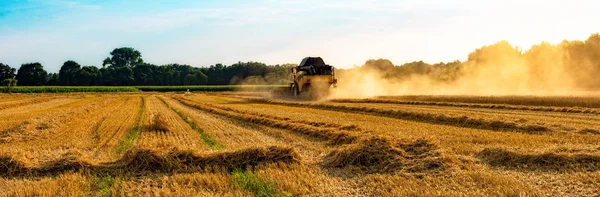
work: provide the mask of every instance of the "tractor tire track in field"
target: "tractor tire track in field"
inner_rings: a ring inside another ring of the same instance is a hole
[[[576,154],[568,154],[549,152],[543,153],[525,154],[498,148],[486,148],[474,156],[491,166],[512,170],[540,171],[543,172],[589,172],[600,171],[600,155],[580,153]]]
[[[127,134],[124,138],[119,140],[117,145],[115,149],[117,153],[122,153],[127,150],[131,148],[137,140],[140,135],[141,122],[142,120],[146,103],[144,97],[141,97],[141,103],[138,112],[136,116],[135,126],[127,132]]]
[[[287,118],[214,105],[177,96],[173,96],[173,105],[196,110],[200,113],[207,113],[213,116],[229,119],[233,124],[265,134],[296,149],[301,156],[305,168],[312,168],[324,178],[340,181],[331,185],[331,182],[317,183],[337,187],[343,185],[352,187],[357,190],[369,190],[363,187],[360,180],[348,177],[363,174],[377,173],[390,174],[401,172],[405,173],[436,174],[445,173],[454,166],[449,156],[439,150],[437,146],[425,140],[398,140],[382,136],[368,135],[364,136],[361,128],[332,123],[315,121],[299,120],[292,118]],[[347,133],[354,139],[343,143],[337,143],[322,132],[323,128],[335,131]],[[317,133],[321,133],[321,137],[290,129],[290,125],[300,125]],[[261,127],[268,127],[286,130],[282,131],[269,132]],[[269,121],[259,121],[255,119],[265,119]],[[378,167],[371,167],[375,163]]]
[[[270,147],[263,149],[248,149],[240,151],[229,152],[225,152],[218,154],[201,154],[194,152],[180,150],[176,148],[164,152],[137,147],[135,144],[140,133],[141,121],[144,113],[145,103],[143,97],[140,109],[137,114],[137,119],[136,126],[130,130],[126,138],[120,141],[118,150],[122,150],[123,155],[115,161],[97,163],[95,159],[90,160],[85,157],[81,157],[84,153],[77,151],[70,151],[59,158],[55,160],[51,160],[34,166],[18,161],[8,156],[0,156],[0,175],[11,177],[14,176],[50,176],[63,173],[69,171],[77,171],[84,170],[92,173],[107,174],[115,176],[125,172],[149,171],[156,172],[200,172],[207,167],[217,166],[218,167],[226,167],[231,169],[252,166],[267,162],[282,162],[289,161],[294,162],[299,161],[295,152],[284,148],[276,147]],[[255,160],[248,159],[249,155],[258,156]],[[97,121],[92,128],[94,128],[102,121]],[[260,154],[264,155],[262,158]]]
[[[38,103],[34,103],[30,105],[22,106],[17,106],[9,108],[3,110],[1,115],[4,116],[12,116],[25,113],[32,112],[41,112],[39,111],[45,112],[59,108],[63,108],[78,102],[85,100],[86,99],[75,98],[69,97],[65,97],[63,98],[49,100],[46,102]]]
[[[7,109],[14,107],[21,106],[25,106],[33,104],[34,104],[47,102],[56,98],[53,97],[44,97],[40,98],[33,98],[25,100],[20,100],[4,103],[0,104],[0,114],[2,110]]]
[[[93,144],[94,144],[98,145],[94,148],[96,151],[97,147],[101,145],[102,136],[100,129],[101,127],[109,116],[112,117],[114,117],[115,112],[110,113],[112,114],[107,114],[99,119],[90,130],[90,134],[91,132],[93,136]],[[118,109],[122,109],[127,106],[129,100],[130,101],[132,99],[128,98],[123,104],[118,107]],[[110,138],[112,138],[113,134]]]
[[[162,97],[158,97],[169,109],[178,114],[181,118],[183,120],[193,129],[197,131],[200,134],[203,141],[206,145],[213,149],[221,149],[225,148],[222,144],[218,143],[212,138],[205,133],[203,129],[197,126],[195,122],[188,117],[182,112],[175,109],[166,102]]]
[[[147,148],[156,148],[161,149],[166,148],[177,147],[183,150],[190,149],[206,151],[211,151],[211,148],[203,141],[202,136],[174,111],[169,109],[167,105],[159,100],[156,96],[151,96],[145,99],[147,103],[143,118],[142,123],[140,139],[137,145]]]
[[[360,113],[407,120],[421,122],[446,125],[469,128],[493,130],[498,131],[515,131],[533,134],[545,133],[552,131],[549,128],[538,125],[520,125],[510,122],[487,120],[470,118],[466,116],[454,117],[441,114],[410,112],[395,110],[361,107],[357,107],[319,103],[310,103],[296,102],[280,101],[265,99],[247,99],[251,102],[297,107],[305,107],[317,109],[336,111],[351,113]]]
[[[325,128],[329,128],[350,131],[361,131],[361,130],[358,126],[354,124],[344,125],[334,123],[320,122],[315,121],[297,120],[293,120],[289,118],[283,118],[281,117],[264,114],[245,111],[232,108],[219,106],[208,104],[207,103],[208,106],[216,108],[223,110],[234,112],[242,114],[246,114],[259,117],[263,117],[271,119],[279,120],[284,121],[295,123],[308,125],[316,127]]]
[[[31,140],[40,137],[45,138],[49,138],[49,135],[62,124],[70,122],[72,117],[80,118],[85,117],[85,114],[90,114],[90,111],[99,109],[101,105],[111,102],[109,101],[101,101],[98,99],[94,99],[87,101],[76,107],[68,109],[64,111],[59,111],[47,113],[43,115],[32,118],[14,127],[2,132],[2,142],[19,142]]]
[[[224,147],[227,150],[234,150],[238,151],[251,150],[258,148],[282,147],[294,151],[299,162],[278,162],[276,166],[288,166],[293,163],[301,168],[313,168],[318,166],[314,165],[317,159],[311,159],[319,157],[324,153],[325,144],[312,142],[290,132],[270,128],[252,123],[241,121],[217,114],[210,113],[187,106],[175,100],[158,96],[159,99],[178,114],[188,123],[193,122],[196,128],[201,129],[205,135]],[[331,185],[333,184],[340,188],[342,186],[326,181],[313,184]],[[220,147],[216,150],[202,151],[205,152],[221,152]],[[246,158],[243,160],[251,160],[254,158]],[[269,154],[278,154],[276,153],[266,153]]]
[[[4,120],[0,124],[0,130],[7,129],[26,122],[33,123],[45,120],[46,119],[55,119],[63,117],[67,114],[79,110],[84,109],[100,99],[96,98],[77,98],[65,97],[63,98],[54,99],[47,102],[34,104],[26,106],[21,106],[7,109],[0,113],[0,119]],[[108,98],[113,100],[114,98]]]
[[[600,171],[600,156],[593,154],[558,154],[551,152],[540,154],[524,154],[517,152],[513,152],[500,149],[491,149],[487,148],[482,151],[477,152],[473,157],[488,165],[498,167],[502,167],[505,169],[514,169],[534,171],[538,168],[538,171],[549,171],[568,172],[573,171],[577,172],[588,171]],[[344,155],[361,154],[357,152],[348,150],[349,153],[332,152],[331,154]],[[331,166],[335,166],[340,165],[335,162],[328,161],[328,159],[325,159],[324,165]],[[379,169],[393,168],[394,164],[389,164]],[[286,103],[283,106],[292,107],[297,107],[294,102],[293,105]],[[375,140],[368,144],[377,144],[379,140]],[[299,103],[304,106],[313,104],[311,104]],[[433,167],[439,164],[432,163]],[[364,156],[369,155],[376,155],[372,153]],[[352,165],[356,167],[361,165]],[[373,165],[364,165],[368,167]],[[269,102],[268,104],[273,104]]]
[[[268,110],[263,110],[267,113],[273,113],[279,109],[283,112],[280,114],[292,114],[299,110],[303,109],[301,108],[296,109],[298,110],[292,110],[291,107],[296,107],[297,106],[285,106],[285,108],[286,108],[290,107],[290,109],[285,109],[281,108],[281,109],[278,108],[274,105],[272,109]],[[237,109],[251,109],[268,108],[272,108],[267,104],[256,104],[250,107],[238,107]],[[227,105],[230,103],[241,103],[240,101],[236,100],[225,100],[219,104],[222,105]],[[471,158],[472,154],[473,154],[477,155],[481,149],[477,150],[474,150],[474,153],[470,153],[466,155],[467,157]],[[259,112],[262,110],[251,110],[255,112]],[[208,98],[206,99],[210,100],[214,100],[216,99]],[[202,99],[202,97],[197,97],[197,99]],[[330,121],[337,121],[337,119],[334,119]],[[473,157],[473,159],[478,159],[477,157]],[[329,114],[329,116],[334,116],[331,114]],[[543,136],[538,136],[541,137],[547,136],[545,135]],[[316,112],[311,112],[314,113]],[[521,135],[523,134],[518,134]],[[573,136],[576,137],[578,136]]]
[[[119,152],[114,149],[121,143],[121,139],[126,137],[129,133],[129,131],[134,130],[139,126],[139,120],[141,115],[139,111],[143,108],[143,97],[129,98],[118,108],[109,115],[102,118],[102,121],[97,123],[93,132],[94,132],[96,145],[93,149],[94,157],[97,158],[102,154],[109,154],[112,152]],[[136,114],[136,109],[138,109]]]
[[[350,144],[341,149],[330,152],[322,161],[322,165],[327,168],[337,168],[341,166],[343,170],[340,174],[347,173],[354,168],[360,169],[357,173],[373,171],[384,169],[393,169],[397,166],[413,166],[399,170],[403,172],[410,172],[414,170],[424,172],[429,176],[435,176],[435,172],[440,172],[442,177],[449,173],[444,170],[449,169],[454,173],[455,168],[493,172],[490,176],[495,178],[510,179],[516,174],[520,176],[531,176],[536,185],[534,188],[545,187],[552,187],[549,182],[555,183],[568,180],[567,187],[575,187],[584,184],[583,194],[587,190],[592,191],[597,184],[585,180],[581,183],[573,180],[566,175],[557,179],[551,174],[575,172],[579,174],[584,173],[592,173],[589,178],[597,177],[598,169],[597,152],[595,147],[592,154],[581,153],[575,154],[559,154],[549,150],[544,153],[525,153],[527,149],[536,148],[524,146],[517,151],[507,151],[503,148],[496,147],[507,147],[500,144],[493,145],[488,144],[472,150],[467,155],[463,154],[456,158],[452,158],[452,153],[440,152],[442,157],[450,157],[448,161],[431,160],[427,159],[420,161],[411,160],[409,154],[403,154],[401,150],[394,149],[398,146],[389,146],[378,139],[369,143],[356,143]],[[199,97],[190,97],[196,100],[205,100],[223,106],[234,106],[239,109],[262,113],[275,114],[293,118],[295,113],[302,111],[302,107],[292,106],[279,107],[275,105],[271,106],[262,103],[254,104],[237,99],[219,98],[212,98],[204,95]],[[503,136],[519,136],[532,140],[540,138],[555,138],[563,135],[530,135],[514,132],[499,133],[475,131],[486,137]],[[365,166],[374,166],[367,161],[390,161],[381,158],[392,158],[395,162],[381,162],[381,166],[370,168]],[[332,116],[345,117],[338,114],[337,110],[326,110],[322,113]],[[548,174],[549,178],[541,178],[537,174],[533,177],[531,173],[539,173]],[[551,146],[558,142],[554,140],[550,140],[545,143]],[[321,114],[320,110],[311,109],[309,113]],[[574,139],[581,138],[581,135],[568,135]],[[337,122],[344,119],[334,118],[329,121]],[[356,155],[363,158],[354,160],[358,157],[346,157],[350,155]],[[456,145],[443,143],[445,148]],[[539,166],[540,171],[528,166]],[[407,144],[420,144],[415,141]],[[453,135],[448,132],[441,135]],[[584,143],[593,143],[591,139]],[[424,155],[435,155],[435,153],[428,153]],[[369,157],[374,155],[380,155],[380,157]],[[531,183],[521,183],[527,186]],[[456,128],[457,132],[463,129]],[[581,190],[573,193],[582,193]],[[495,155],[493,150],[498,150]],[[359,114],[351,114],[356,117]],[[507,160],[512,162],[502,162]],[[347,168],[344,164],[351,167]],[[318,119],[323,117],[314,117]]]
[[[1,129],[8,137],[19,134],[21,130],[39,127],[42,136],[33,140],[0,145],[0,196],[53,195],[103,195],[241,196],[266,194],[257,192],[256,187],[275,188],[265,196],[433,196],[439,195],[462,196],[596,196],[600,174],[600,148],[596,145],[600,136],[553,132],[546,135],[533,135],[513,129],[508,132],[497,132],[450,124],[448,119],[415,121],[409,117],[395,117],[379,111],[371,111],[368,107],[393,111],[404,109],[421,114],[444,114],[444,110],[428,106],[398,106],[378,104],[347,104],[324,102],[329,105],[367,108],[367,113],[350,109],[322,109],[318,107],[270,103],[210,95],[163,93],[145,94],[101,95],[98,100],[78,101],[71,96],[47,102],[56,104],[58,100],[73,99],[72,103],[45,115],[30,113],[8,127]],[[468,118],[483,121],[530,118],[528,124],[536,120],[535,114],[540,112],[455,108],[449,108],[447,116],[454,118],[464,114]],[[156,117],[163,117],[168,130],[156,130]],[[512,117],[477,114],[495,112],[517,114]],[[343,133],[352,140],[338,142],[336,136]],[[562,113],[572,118],[596,115]],[[46,128],[41,124],[48,120],[54,121]],[[566,126],[579,125],[564,121]],[[11,108],[3,111],[19,112]]]
[[[335,99],[330,102],[343,103],[382,103],[389,104],[412,105],[419,105],[442,106],[452,107],[473,108],[490,109],[513,110],[533,111],[550,112],[577,113],[600,114],[600,110],[592,108],[574,107],[554,107],[532,106],[507,105],[505,104],[487,104],[465,103],[443,102],[412,101],[387,100],[385,99]]]
[[[242,114],[246,114],[255,116],[262,117],[284,121],[301,124],[304,124],[316,127],[330,128],[335,129],[350,131],[361,131],[361,130],[358,126],[354,124],[344,125],[334,123],[320,122],[315,121],[297,120],[293,120],[289,118],[285,118],[281,117],[258,113],[234,109],[235,108],[217,106],[208,104],[211,108],[212,107],[228,111],[230,111]]]
[[[110,116],[113,110],[120,108],[126,103],[126,99],[108,99],[92,103],[89,107],[82,108],[80,111],[67,113],[58,117],[56,126],[57,130],[47,133],[56,135],[52,136],[56,138],[64,137],[67,139],[74,137],[67,135],[84,134],[90,138],[78,139],[79,140],[89,140],[86,144],[92,142],[91,144],[95,145],[97,141],[94,141],[96,129],[99,127],[106,117]],[[65,132],[65,130],[70,130],[70,132]],[[79,142],[84,143],[84,141],[76,141]]]
[[[401,171],[408,172],[426,172],[443,171],[448,168],[450,164],[448,155],[442,155],[439,151],[437,146],[423,139],[415,140],[399,140],[377,135],[359,135],[359,133],[349,133],[338,128],[337,133],[328,135],[336,135],[340,132],[343,132],[353,139],[342,143],[336,143],[335,137],[328,136],[321,129],[313,132],[320,133],[322,139],[328,140],[335,145],[340,145],[342,146],[331,151],[320,159],[319,165],[325,168],[340,168],[350,170],[354,167],[359,167],[360,172],[369,173],[385,173]],[[297,124],[294,120],[279,118],[270,119],[268,115],[260,116],[256,113],[252,113],[223,107],[218,107],[208,104],[203,104],[180,97],[176,97],[175,99],[188,106],[214,113],[224,116],[254,123],[258,122],[263,125],[278,127],[285,123],[275,122],[281,120],[287,120],[288,124],[292,125]],[[258,118],[269,120],[267,121],[257,121]],[[286,126],[281,129],[293,130]],[[324,123],[319,125],[332,125]],[[377,165],[376,170],[372,168]],[[314,137],[314,134],[307,135]]]
[[[94,125],[90,130],[90,131],[93,135],[93,143],[96,144],[100,144],[100,141],[102,137],[98,130],[100,129],[100,127],[106,119],[108,117],[104,116],[106,117],[102,117],[98,122],[97,121]]]
[[[600,108],[600,98],[596,95],[592,94],[590,95],[583,95],[561,96],[557,95],[553,96],[547,95],[549,96],[520,96],[516,95],[510,96],[504,96],[500,95],[494,96],[453,95],[415,95],[393,96],[380,96],[375,99],[410,101],[437,102],[464,103],[493,104],[506,104],[510,105],[533,106],[561,107]]]
[[[326,122],[316,121],[296,120],[284,117],[275,116],[262,113],[259,113],[241,110],[229,107],[215,105],[213,104],[207,104],[210,105],[210,106],[229,111],[246,114],[273,119],[283,120],[284,121],[297,123],[301,124],[305,124],[317,127],[328,127],[336,129],[351,131],[362,131],[362,130],[358,125],[354,124],[341,124]],[[235,96],[229,96],[226,98],[230,98]],[[244,100],[246,99],[241,97],[239,97]],[[222,97],[218,96],[218,99]],[[208,103],[204,102],[202,103],[206,104]],[[222,95],[223,94],[219,94],[217,95]]]
[[[583,133],[600,133],[597,129],[600,116],[593,114],[570,113],[556,112],[541,112],[517,110],[507,110],[489,109],[462,107],[456,107],[429,105],[411,105],[380,103],[343,103],[336,102],[332,103],[326,103],[332,105],[354,107],[363,107],[380,109],[395,110],[420,113],[443,114],[453,117],[468,116],[466,117],[479,118],[488,121],[492,121],[499,120],[505,122],[514,123],[519,126],[536,125],[546,127],[553,131],[565,133]]]
[[[80,107],[76,110],[71,111],[53,119],[51,123],[41,122],[48,125],[48,129],[42,130],[27,131],[20,135],[15,135],[11,136],[10,144],[0,144],[1,155],[11,155],[15,158],[20,159],[34,165],[38,163],[43,163],[47,161],[52,161],[58,157],[93,157],[93,149],[95,145],[94,134],[92,130],[102,118],[107,116],[119,107],[125,102],[125,98],[118,98],[115,97],[107,99],[94,99],[92,103]],[[34,158],[28,155],[36,155]],[[5,148],[6,147],[12,147],[14,148]]]
[[[11,133],[19,132],[23,132],[25,127],[30,123],[26,121],[22,123],[11,128],[1,131],[0,132],[0,143],[4,143],[10,140],[6,139],[11,135]]]
[[[317,138],[329,142],[333,145],[350,143],[354,142],[358,137],[350,133],[348,131],[329,128],[320,128],[315,126],[290,122],[277,119],[273,119],[265,117],[260,117],[248,114],[238,113],[218,108],[211,105],[196,102],[180,97],[174,97],[183,104],[204,111],[232,118],[257,124],[264,125],[276,128],[290,130],[306,136]]]
[[[315,140],[288,130],[271,127],[258,124],[209,112],[188,106],[177,100],[169,98],[164,99],[169,105],[185,114],[209,135],[214,137],[215,140],[220,142],[228,148],[235,149],[246,148],[250,146],[263,146],[267,144],[289,146],[296,148],[301,155],[305,162],[314,163],[330,147],[326,146],[326,142],[318,139]]]
[[[142,173],[169,172],[187,173],[198,172],[208,172],[205,170],[218,169],[216,170],[227,169],[230,171],[270,163],[278,163],[285,164],[300,163],[300,157],[295,149],[278,146],[254,147],[232,151],[224,151],[208,153],[200,152],[189,150],[181,150],[177,147],[173,147],[166,151],[162,150],[143,148],[135,145],[136,138],[127,138],[125,141],[127,146],[121,146],[125,153],[118,159],[114,161],[97,163],[96,160],[88,160],[80,156],[82,154],[76,151],[72,151],[55,160],[41,163],[33,166],[21,161],[16,160],[9,156],[0,156],[0,176],[9,177],[25,177],[52,176],[69,171],[84,171],[91,174],[119,176],[125,173],[136,176]],[[129,132],[135,134],[127,136],[140,136],[139,128],[141,124],[142,114],[144,114],[144,100],[142,104],[138,113],[137,126]]]
[[[276,116],[253,112],[240,110],[228,107],[220,106],[209,104],[203,103],[210,107],[233,112],[241,114],[245,114],[254,116],[261,117],[295,123],[308,125],[316,127],[325,128],[329,128],[350,131],[361,131],[363,130],[357,126],[359,125],[354,124],[340,125],[342,124],[323,122],[314,121],[298,120],[293,120],[293,119]]]

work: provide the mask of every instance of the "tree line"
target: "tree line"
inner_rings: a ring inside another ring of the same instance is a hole
[[[18,70],[7,65],[0,63],[0,81],[7,79],[16,79],[19,86],[40,86],[44,85],[75,86],[124,86],[137,85],[141,86],[152,85],[158,86],[175,85],[208,85],[251,84],[284,84],[290,76],[290,69],[293,64],[275,65],[269,65],[259,62],[239,62],[228,66],[221,64],[217,64],[206,67],[195,67],[183,64],[156,65],[144,62],[141,53],[132,47],[115,48],[103,62],[101,68],[94,66],[82,66],[77,62],[70,60],[64,62],[58,73],[48,73],[39,62],[22,64]]]
[[[195,67],[183,64],[154,65],[143,61],[141,53],[132,47],[115,48],[103,62],[101,68],[94,66],[82,66],[71,60],[65,62],[58,73],[47,73],[40,63],[30,63],[24,64],[17,70],[6,65],[0,63],[0,80],[7,79],[17,79],[20,86],[54,85],[77,86],[90,86],[94,85],[113,86],[140,85],[217,85],[240,84],[286,84],[290,82],[290,68],[296,64],[268,65],[258,62],[240,62],[230,65],[217,64],[206,67]],[[579,86],[588,89],[600,89],[600,80],[596,77],[600,75],[600,35],[596,33],[583,41],[564,41],[556,45],[545,42],[535,45],[526,51],[512,46],[508,42],[503,41],[476,49],[468,55],[468,59],[464,62],[456,61],[431,64],[421,61],[410,62],[400,65],[395,65],[388,59],[373,59],[366,61],[363,65],[348,69],[337,69],[338,77],[343,78],[345,73],[358,69],[365,71],[376,71],[381,74],[383,78],[392,79],[404,79],[414,76],[425,76],[441,83],[454,81],[470,71],[483,67],[495,66],[501,72],[519,67],[526,67],[525,72],[530,72],[533,80],[545,81],[556,80],[568,76],[574,79]]]

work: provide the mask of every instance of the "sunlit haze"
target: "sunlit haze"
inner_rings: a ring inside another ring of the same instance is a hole
[[[591,0],[573,1],[536,0],[528,1],[478,1],[474,0],[380,1],[371,0],[333,1],[302,0],[282,1],[166,1],[32,0],[28,1],[4,0],[0,2],[0,61],[15,67],[28,62],[41,62],[49,72],[56,72],[65,60],[74,60],[83,65],[101,66],[103,60],[115,47],[133,47],[141,52],[145,61],[155,64],[180,63],[195,66],[207,66],[217,63],[231,64],[240,61],[259,61],[269,64],[298,63],[304,56],[321,56],[330,64],[343,68],[361,65],[368,59],[387,58],[395,64],[421,60],[432,63],[443,61],[465,60],[469,52],[477,48],[503,40],[525,49],[542,41],[557,43],[563,40],[585,40],[591,33],[600,32],[600,26],[595,24],[595,19],[600,19],[600,2]]]

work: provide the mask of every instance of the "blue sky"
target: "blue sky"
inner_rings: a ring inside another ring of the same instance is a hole
[[[230,64],[239,61],[261,61],[269,64],[298,63],[304,56],[321,56],[330,64],[344,68],[360,65],[369,58],[388,58],[396,64],[417,60],[432,62],[463,60],[476,48],[502,40],[506,40],[525,49],[543,40],[556,44],[563,39],[586,39],[591,33],[600,32],[600,28],[597,24],[600,14],[596,10],[600,4],[592,0],[557,1],[553,0],[490,1],[464,0],[409,0],[351,0],[343,1],[321,0],[294,0],[286,1],[264,0],[236,0],[232,1],[192,0],[169,1],[165,0],[140,1],[134,0],[0,0],[0,62],[16,67],[27,62],[41,62],[48,71],[56,72],[65,60],[74,60],[83,65],[101,66],[102,61],[113,48],[125,46],[141,50],[145,61],[156,64],[181,63],[196,66],[206,66],[218,63]]]

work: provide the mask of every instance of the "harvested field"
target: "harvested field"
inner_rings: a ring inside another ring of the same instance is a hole
[[[573,107],[596,108],[600,108],[600,99],[597,92],[590,95],[584,96],[448,96],[444,95],[434,96],[423,95],[409,96],[383,96],[378,98],[405,101],[447,102],[469,103],[471,104],[475,103],[486,104],[504,104],[511,105],[534,106],[561,107]]]
[[[0,196],[295,196],[596,196],[600,191],[600,118],[597,97],[520,97],[410,96],[364,99],[345,99],[317,102],[268,99],[262,93],[242,92],[200,93],[93,93],[0,95]]]

